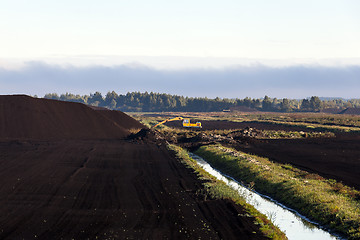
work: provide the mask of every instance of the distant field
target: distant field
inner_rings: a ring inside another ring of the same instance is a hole
[[[211,112],[205,113],[201,112],[193,113],[185,112],[181,113],[177,112],[164,112],[160,113],[128,113],[139,120],[156,121],[160,121],[164,119],[179,116],[186,117],[190,117],[196,120],[204,122],[203,126],[205,130],[220,129],[234,129],[243,127],[250,124],[258,126],[259,129],[266,128],[269,130],[283,130],[282,127],[289,131],[294,130],[303,130],[307,131],[318,130],[338,132],[360,132],[360,116],[354,115],[345,115],[321,113],[264,113],[218,112]],[[176,122],[166,124],[173,127],[182,125],[180,124],[176,124]],[[223,121],[222,123],[212,124],[213,121]],[[230,123],[225,124],[225,120]]]
[[[179,139],[194,137],[200,133],[211,135],[218,135],[222,137],[237,136],[234,141],[227,144],[236,149],[266,157],[276,162],[291,164],[304,170],[316,173],[326,178],[335,179],[360,190],[360,184],[358,180],[360,173],[360,116],[349,116],[319,113],[229,113],[220,112],[202,113],[177,113],[168,112],[164,113],[139,113],[132,116],[151,126],[165,119],[177,116],[189,117],[196,121],[202,121],[202,130],[184,129],[180,121],[168,122],[162,127],[158,127],[164,132],[171,132],[172,138],[177,135]],[[246,137],[237,135],[245,128],[251,128],[252,133]]]

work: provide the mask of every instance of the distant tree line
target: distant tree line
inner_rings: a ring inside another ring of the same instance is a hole
[[[43,98],[76,102],[128,112],[160,112],[164,111],[185,112],[203,112],[220,111],[245,107],[255,109],[261,111],[292,112],[318,112],[324,109],[344,109],[350,107],[360,108],[360,99],[353,99],[349,100],[341,99],[334,99],[322,100],[316,96],[300,100],[283,98],[284,99],[271,98],[267,96],[260,99],[254,99],[247,97],[243,99],[215,98],[215,99],[196,97],[187,97],[160,93],[146,92],[142,93],[138,92],[129,92],[124,95],[112,91],[107,93],[104,97],[99,91],[89,95],[76,95],[69,93],[59,95],[55,93],[46,94]]]

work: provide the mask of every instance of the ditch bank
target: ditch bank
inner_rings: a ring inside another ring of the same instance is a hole
[[[230,177],[225,175],[213,168],[202,158],[192,153],[188,153],[202,168],[213,176],[222,181],[237,191],[246,201],[248,203],[255,207],[258,211],[264,214],[278,227],[284,232],[285,232],[288,239],[295,240],[300,240],[304,239],[311,240],[316,240],[320,239],[325,240],[330,240],[341,239],[338,237],[334,236],[327,232],[321,229],[315,224],[296,212],[278,203],[267,196],[260,194],[249,189]]]
[[[352,190],[344,185],[340,192],[336,188],[337,184],[335,180],[317,179],[316,175],[305,172],[294,168],[290,165],[279,164],[273,163],[266,159],[236,151],[219,145],[201,146],[195,153],[208,161],[212,166],[242,183],[253,186],[254,190],[271,197],[312,220],[320,224],[331,231],[341,234],[350,239],[360,239],[360,202],[351,196]]]
[[[238,191],[229,186],[223,181],[218,180],[199,165],[197,161],[190,156],[190,153],[178,146],[171,144],[167,144],[168,149],[175,153],[178,159],[186,166],[194,170],[198,177],[198,178],[202,180],[202,187],[197,190],[196,194],[203,202],[222,201],[227,201],[240,210],[234,220],[239,217],[242,221],[235,221],[233,227],[237,228],[242,226],[245,224],[253,227],[252,234],[248,235],[246,239],[253,239],[253,235],[259,235],[266,239],[281,240],[288,239],[284,233],[268,219],[266,215],[260,212],[250,204],[248,204],[242,195],[238,194]]]

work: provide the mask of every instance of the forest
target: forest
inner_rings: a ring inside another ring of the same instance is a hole
[[[241,109],[250,111],[254,110],[272,112],[318,112],[328,110],[331,112],[339,112],[344,109],[349,108],[360,108],[360,99],[352,99],[348,100],[340,98],[321,98],[317,96],[313,96],[309,98],[301,99],[290,99],[286,98],[280,99],[267,97],[261,98],[251,98],[247,97],[242,99],[236,98],[221,98],[217,97],[213,99],[205,97],[187,97],[162,93],[146,92],[129,92],[126,94],[118,94],[114,91],[108,93],[104,96],[99,92],[92,93],[88,95],[77,95],[69,93],[62,94],[52,93],[45,94],[44,98],[57,100],[77,102],[105,108],[127,112],[165,112],[169,111],[176,112],[202,112],[225,111]]]

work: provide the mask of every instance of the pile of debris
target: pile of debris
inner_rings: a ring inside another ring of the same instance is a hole
[[[259,137],[263,135],[261,131],[254,128],[248,127],[245,128],[241,130],[234,131],[228,134],[227,135],[228,138],[231,138],[236,140],[240,140],[244,138],[254,138]]]
[[[164,142],[165,142],[165,140],[163,136],[157,131],[152,129],[147,128],[143,128],[138,132],[134,134],[129,135],[128,140],[136,142],[145,143],[143,142],[152,143],[156,143],[160,144]]]
[[[194,136],[188,137],[182,137],[178,139],[178,143],[179,143],[185,147],[189,148],[189,146],[193,146],[191,147],[197,146],[216,143],[230,144],[234,144],[238,143],[247,145],[248,142],[253,138],[259,137],[262,136],[262,132],[254,128],[246,127],[246,128],[239,130],[234,131],[224,135],[217,134],[213,133],[207,134],[203,132],[200,133]]]

